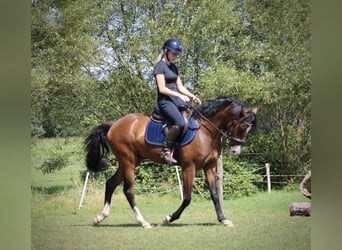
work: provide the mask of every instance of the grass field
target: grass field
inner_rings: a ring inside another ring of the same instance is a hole
[[[289,217],[289,205],[295,201],[306,201],[299,192],[291,192],[275,191],[270,194],[266,193],[261,193],[249,198],[242,198],[223,202],[226,216],[234,222],[235,228],[226,228],[217,222],[213,204],[209,201],[196,201],[191,203],[179,220],[169,225],[160,225],[164,216],[174,211],[181,204],[178,198],[166,196],[136,197],[139,207],[146,219],[156,227],[148,230],[138,225],[123,195],[118,193],[113,198],[110,216],[99,226],[92,226],[92,218],[102,210],[102,195],[96,194],[87,196],[81,209],[74,209],[74,203],[72,197],[32,197],[32,249],[198,249],[310,249],[310,217]]]
[[[80,148],[63,144],[63,149],[73,152],[70,167],[61,170],[57,173],[44,175],[35,169],[54,149],[51,139],[38,142],[31,151],[32,162],[31,249],[160,249],[197,249],[286,249],[303,250],[311,248],[311,217],[290,217],[289,212],[290,203],[295,202],[309,202],[299,191],[274,191],[270,194],[263,192],[250,197],[228,200],[224,200],[224,212],[227,218],[234,222],[235,228],[227,228],[217,222],[215,211],[211,201],[202,199],[199,195],[194,195],[193,200],[180,219],[169,225],[161,225],[162,220],[165,216],[175,211],[180,205],[178,187],[168,194],[159,194],[137,195],[136,200],[139,208],[147,220],[155,226],[153,229],[144,229],[136,222],[135,217],[121,191],[123,187],[119,186],[113,197],[110,216],[98,226],[92,226],[92,221],[95,215],[101,213],[103,203],[104,187],[89,182],[82,209],[78,209],[82,188],[82,181],[79,177],[79,173],[82,168],[83,156]]]

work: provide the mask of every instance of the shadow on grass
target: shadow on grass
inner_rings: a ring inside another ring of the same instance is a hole
[[[124,224],[104,224],[93,226],[95,225],[87,224],[80,224],[70,225],[73,227],[81,227],[108,228],[138,228],[138,227],[142,228],[142,226],[136,223],[126,223]],[[214,226],[222,226],[218,223],[185,223],[165,224],[153,224],[152,222],[152,228],[169,227],[178,227],[197,226],[202,226],[200,227],[207,226],[209,227]]]

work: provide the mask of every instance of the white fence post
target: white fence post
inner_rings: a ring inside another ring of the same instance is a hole
[[[88,180],[89,176],[89,172],[87,172],[84,185],[81,198],[79,205],[79,210],[82,206],[82,205],[85,193]]]
[[[270,165],[271,164],[267,163],[265,165],[266,168],[267,182],[268,193],[271,193],[271,187],[270,172]]]
[[[175,166],[177,175],[177,177],[179,185],[180,192],[181,198],[182,201],[183,199],[183,190],[181,181],[178,169],[178,166]]]

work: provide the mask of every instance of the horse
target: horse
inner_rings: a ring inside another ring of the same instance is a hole
[[[173,213],[164,218],[163,223],[168,224],[180,218],[183,211],[190,204],[194,179],[196,171],[203,169],[217,216],[217,220],[225,226],[230,227],[235,225],[225,217],[222,210],[215,181],[217,161],[221,153],[222,143],[220,138],[224,137],[228,140],[229,154],[237,156],[241,153],[241,149],[251,128],[256,125],[256,118],[257,108],[250,109],[240,101],[227,97],[218,97],[204,103],[193,108],[193,117],[197,125],[197,130],[194,138],[188,145],[175,147],[174,157],[182,168],[183,178],[183,199],[179,208]],[[135,167],[147,159],[159,164],[167,164],[160,158],[161,146],[146,144],[144,136],[150,116],[140,113],[132,113],[124,116],[114,122],[110,121],[104,122],[92,129],[90,133],[84,140],[86,155],[86,164],[89,171],[97,172],[105,169],[110,149],[118,161],[118,167],[114,175],[106,181],[105,189],[104,206],[101,214],[94,216],[93,225],[99,225],[110,213],[110,206],[113,193],[118,185],[123,181],[123,192],[139,224],[144,228],[154,227],[144,218],[135,201],[134,189]]]

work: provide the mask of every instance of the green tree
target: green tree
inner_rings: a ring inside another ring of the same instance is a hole
[[[280,152],[274,162],[277,167],[275,172],[285,174],[304,173],[310,166],[311,131],[310,127],[311,113],[311,91],[310,50],[311,35],[310,30],[310,1],[251,1],[237,1],[231,14],[236,17],[233,27],[227,23],[222,27],[229,36],[223,36],[221,42],[215,42],[218,46],[216,56],[217,60],[203,70],[201,77],[200,92],[212,97],[226,93],[251,105],[257,105],[259,109],[258,118],[259,130],[263,145],[255,138],[254,148],[249,149],[255,152]],[[262,158],[263,162],[271,160],[268,155]],[[297,152],[297,154],[282,154],[282,152]],[[222,15],[220,21],[224,23],[224,16]],[[209,39],[215,41],[215,36]]]
[[[291,151],[302,152],[295,155],[256,156],[248,160],[264,164],[266,160],[280,167],[275,171],[283,173],[299,173],[310,167],[311,74],[310,67],[310,1],[252,0],[213,0],[187,1],[181,0],[143,1],[133,0],[57,1],[33,1],[32,7],[32,134],[45,136],[68,135],[80,135],[103,120],[115,120],[124,115],[133,112],[140,112],[149,114],[156,103],[156,88],[152,74],[154,62],[165,40],[171,37],[179,38],[183,44],[185,55],[179,59],[178,66],[185,85],[204,100],[227,94],[242,101],[249,106],[258,106],[258,134],[252,135],[246,148],[252,152]]]
[[[271,83],[269,90],[270,94],[268,99],[263,98],[265,113],[268,114],[268,119],[261,121],[265,130],[269,133],[271,141],[277,141],[279,145],[279,150],[285,152],[298,152],[294,154],[282,154],[278,166],[277,173],[287,174],[304,173],[310,167],[311,129],[311,76],[310,53],[311,49],[310,16],[310,1],[246,1],[246,9],[249,13],[249,17],[252,33],[252,38],[259,37],[264,45],[261,61],[266,71],[272,73],[268,78],[268,82]]]
[[[45,131],[45,136],[70,135],[79,133],[77,125],[84,115],[82,99],[83,91],[92,82],[87,73],[95,63],[94,59],[97,52],[96,44],[91,38],[97,28],[95,24],[101,16],[94,7],[97,3],[81,1],[35,1],[32,5],[32,107],[33,121],[36,127],[42,127]]]

